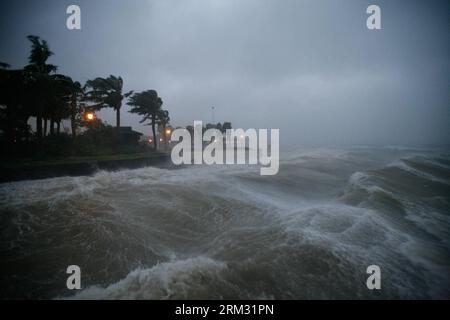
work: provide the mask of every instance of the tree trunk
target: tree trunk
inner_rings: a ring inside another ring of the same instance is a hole
[[[55,123],[54,119],[51,119],[50,122],[50,135],[54,135],[55,131]]]
[[[164,143],[165,149],[166,150],[168,149],[167,142],[166,126],[167,125],[163,125],[163,134],[164,138],[162,139],[164,139]]]
[[[157,138],[156,134],[155,123],[156,121],[155,116],[152,116],[152,128],[153,136],[154,150],[157,151]]]
[[[57,123],[57,134],[60,134],[61,125],[61,121],[60,119]]]
[[[117,108],[116,111],[116,125],[118,129],[121,126],[120,121],[121,120],[120,117],[120,108]]]
[[[46,118],[44,118],[44,123],[43,136],[45,137],[47,134],[47,130],[48,122]]]
[[[43,120],[41,115],[37,115],[36,118],[36,130],[37,138],[40,139],[42,138],[42,120]]]
[[[76,118],[75,113],[72,113],[71,116],[71,125],[72,137],[75,138],[76,136]]]
[[[25,134],[25,141],[28,142],[29,140],[29,135],[28,120],[28,116],[24,121],[23,125],[23,129]]]

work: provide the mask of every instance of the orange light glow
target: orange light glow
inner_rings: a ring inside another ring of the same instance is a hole
[[[169,129],[166,130],[166,135],[170,135],[171,134],[171,130]]]
[[[94,120],[95,116],[94,113],[90,112],[86,114],[86,119],[89,121]]]

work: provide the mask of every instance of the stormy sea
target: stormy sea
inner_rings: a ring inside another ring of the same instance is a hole
[[[446,148],[370,147],[359,146],[342,148],[305,148],[281,153],[279,174],[261,177],[258,166],[237,165],[217,166],[198,165],[172,169],[150,167],[112,172],[101,171],[92,176],[68,177],[0,184],[0,298],[77,299],[333,299],[450,298],[450,150]],[[68,265],[77,265],[81,268],[82,290],[69,291],[66,286]],[[369,290],[366,285],[369,265],[378,265],[381,271],[381,290]]]

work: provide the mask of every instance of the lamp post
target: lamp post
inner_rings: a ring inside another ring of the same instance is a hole
[[[171,128],[166,128],[165,133],[165,147],[167,151],[168,145],[168,141],[169,143],[171,139],[171,135],[172,131]]]

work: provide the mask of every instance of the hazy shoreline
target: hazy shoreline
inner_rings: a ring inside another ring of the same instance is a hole
[[[59,161],[34,161],[17,165],[15,164],[9,166],[4,164],[0,165],[0,183],[13,182],[13,181],[45,179],[66,176],[89,176],[100,170],[113,171],[127,169],[135,169],[149,166],[166,167],[170,167],[171,163],[169,162],[170,154],[159,153],[157,154],[130,154],[116,155],[108,157],[89,157],[71,160],[69,159],[63,159]]]

